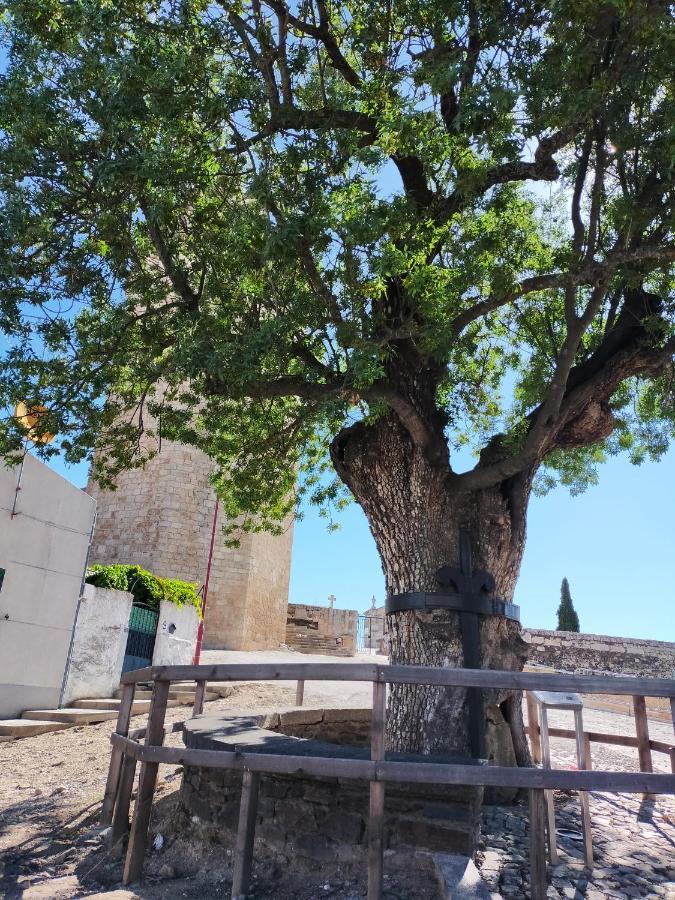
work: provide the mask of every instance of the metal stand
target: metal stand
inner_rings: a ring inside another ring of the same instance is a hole
[[[541,761],[543,768],[552,768],[551,763],[548,723],[548,709],[570,710],[574,712],[577,763],[579,770],[591,769],[589,745],[584,736],[582,712],[584,704],[578,694],[541,691],[531,691],[527,696],[529,730],[535,762]],[[581,809],[585,864],[590,870],[593,866],[593,857],[591,823],[588,795],[583,791],[579,791]],[[549,858],[552,865],[556,865],[558,861],[556,838],[555,816],[552,790],[545,790]]]

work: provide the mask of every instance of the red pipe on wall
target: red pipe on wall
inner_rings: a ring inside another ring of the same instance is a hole
[[[209,552],[201,607],[202,617],[199,622],[193,665],[199,665],[203,639],[204,625],[204,619],[206,608],[208,591],[212,562],[216,531],[217,520],[219,505],[218,498],[216,497]]]

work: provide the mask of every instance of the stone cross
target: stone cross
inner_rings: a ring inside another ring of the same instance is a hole
[[[328,596],[328,599],[329,607],[332,611],[335,601],[336,603],[336,597],[332,594]]]

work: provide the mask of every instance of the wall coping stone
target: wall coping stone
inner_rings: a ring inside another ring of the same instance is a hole
[[[370,759],[370,748],[336,744],[320,740],[284,735],[260,726],[266,719],[265,715],[216,715],[200,715],[185,722],[183,728],[183,739],[186,747],[193,749],[218,750],[256,753],[272,753],[279,755],[326,757],[345,759]],[[385,753],[386,760],[450,764],[481,765],[482,761],[463,757],[455,752],[434,753],[433,755],[393,752]],[[301,710],[312,716],[318,710]],[[319,721],[309,718],[308,723]]]
[[[629,646],[634,647],[644,647],[661,648],[675,653],[675,643],[646,639],[622,637],[589,633],[582,633],[543,629],[523,628],[522,635],[523,639],[532,643],[541,643],[541,639],[556,639],[562,644],[569,643],[571,639],[581,644],[585,643],[600,642],[604,644]]]

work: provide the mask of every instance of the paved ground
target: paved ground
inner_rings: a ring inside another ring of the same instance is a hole
[[[312,654],[303,654],[286,650],[257,652],[233,651],[219,651],[203,651],[200,662],[204,664],[223,664],[272,662],[285,663],[293,662],[304,663],[345,663],[349,664],[369,662],[380,664],[387,663],[387,657],[362,653],[352,657],[337,658],[326,655]],[[305,705],[319,705],[327,703],[333,706],[355,707],[372,704],[372,684],[368,682],[326,681],[322,682],[306,682],[304,700]],[[295,691],[296,682],[284,681],[277,681],[273,683]]]
[[[227,897],[232,872],[221,850],[208,856],[176,855],[170,843],[149,855],[148,880],[136,891],[115,896],[109,892],[119,878],[119,862],[108,856],[97,820],[107,770],[111,721],[0,745],[0,897],[51,900],[89,895],[104,889],[107,900],[139,897],[145,900],[208,900]],[[578,838],[580,829],[577,797],[560,793],[556,798],[562,862],[553,872],[549,898],[600,900],[604,898],[675,898],[675,803],[672,798],[659,798],[653,806],[631,796],[591,795],[596,865],[592,874],[583,871]],[[485,880],[506,898],[528,898],[527,815],[523,806],[485,808],[482,849],[478,860]],[[319,897],[354,900],[365,896],[362,876],[335,882],[316,871],[294,881],[290,875],[259,864],[254,897],[281,900],[315,900]],[[209,703],[209,711],[281,708],[294,706],[295,682],[236,685],[233,697]],[[306,684],[306,704],[326,706],[358,706],[371,704],[371,685],[337,681]],[[180,770],[162,766],[153,829],[169,821],[180,780]],[[594,768],[636,770],[638,753],[631,749],[593,745]],[[387,889],[388,900],[424,900],[434,895],[422,876],[409,880],[391,874]],[[629,717],[587,709],[584,715],[587,729],[633,735],[635,726]],[[553,738],[552,748],[556,766],[574,765],[574,742]],[[262,655],[205,651],[203,662],[259,662]],[[266,661],[334,661],[331,657],[310,657],[281,651],[265,655]],[[650,723],[651,737],[669,742],[673,739],[672,729],[663,723]],[[571,728],[569,713],[553,714],[552,725]],[[169,709],[168,722],[186,718],[189,708]],[[667,758],[654,754],[657,769],[667,772]],[[180,735],[170,735],[168,743],[179,745]],[[133,726],[143,725],[143,717],[134,717]]]

